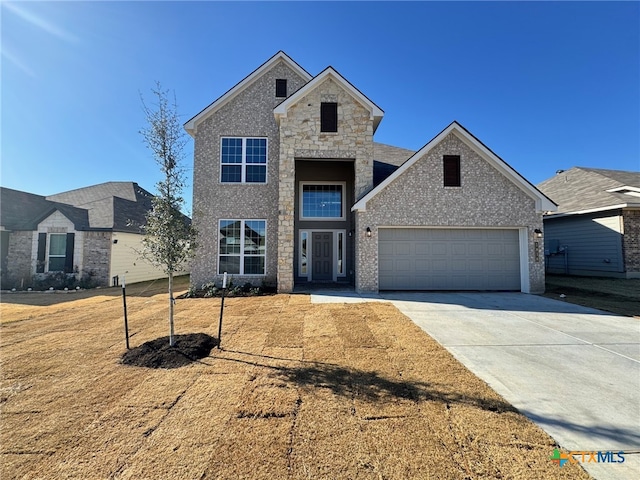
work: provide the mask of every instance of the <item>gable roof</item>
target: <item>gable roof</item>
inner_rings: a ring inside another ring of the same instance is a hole
[[[635,172],[579,167],[574,167],[565,171],[560,171],[554,176],[540,183],[537,187],[555,201],[559,205],[557,214],[584,213],[601,210],[629,207],[640,207],[640,172]]]
[[[189,135],[194,136],[198,124],[203,121],[224,105],[229,102],[261,76],[265,72],[272,68],[275,64],[281,61],[283,62],[307,81],[311,80],[312,76],[292,59],[284,51],[279,51],[273,56],[242,80],[229,90],[185,123],[184,127]]]
[[[147,212],[152,208],[153,195],[134,182],[107,182],[105,183],[51,195],[47,197],[1,187],[0,207],[1,211],[0,219],[2,227],[8,230],[35,230],[37,225],[57,210],[72,222],[76,231],[91,230],[107,230],[123,232],[141,233],[140,227],[145,224]],[[190,220],[185,216],[185,221]]]
[[[334,69],[330,65],[319,74],[277,106],[274,108],[274,114],[278,125],[281,117],[286,117],[288,108],[296,103],[326,79],[331,78],[339,84],[355,98],[361,104],[370,111],[370,118],[373,119],[373,131],[375,132],[384,114],[384,112],[373,102]]]
[[[90,228],[97,229],[111,229],[115,231],[140,233],[140,226],[145,224],[146,213],[152,208],[151,202],[153,195],[134,182],[108,182],[60,193],[46,197],[47,199],[65,203],[88,210]]]
[[[525,193],[534,200],[537,212],[555,211],[558,206],[532,184],[523,177],[461,125],[456,121],[454,121],[411,157],[394,172],[377,186],[364,196],[352,207],[352,211],[366,211],[367,203],[437,145],[447,136],[452,133],[454,134]]]
[[[415,151],[389,145],[376,142],[374,142],[373,147],[374,156],[373,165],[373,186],[375,187],[394,172],[409,158],[415,153]]]
[[[0,187],[0,203],[1,211],[0,220],[1,226],[8,230],[35,230],[38,224],[56,211],[59,211],[73,223],[76,230],[82,230],[88,228],[89,224],[87,211],[73,206],[47,200],[46,197],[21,191]]]

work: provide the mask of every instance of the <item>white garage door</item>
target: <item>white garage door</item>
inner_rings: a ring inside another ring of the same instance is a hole
[[[463,229],[379,228],[379,290],[520,290],[519,230]]]

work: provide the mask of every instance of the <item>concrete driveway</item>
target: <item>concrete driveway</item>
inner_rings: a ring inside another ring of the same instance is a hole
[[[570,451],[583,452],[614,452],[613,459],[619,460],[618,452],[623,452],[624,463],[596,463],[585,456],[583,466],[596,479],[640,479],[640,321],[634,318],[611,315],[600,311],[532,295],[513,293],[384,293],[366,299],[352,293],[345,296],[333,292],[327,295],[312,295],[312,302],[339,301],[389,301],[441,344],[474,373],[547,432],[563,447]]]

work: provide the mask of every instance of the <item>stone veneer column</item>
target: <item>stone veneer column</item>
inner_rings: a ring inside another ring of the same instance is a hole
[[[295,177],[295,160],[293,148],[281,139],[280,148],[279,182],[278,225],[278,261],[277,288],[278,292],[286,293],[293,291],[294,281],[293,271],[294,253]],[[282,123],[287,123],[285,118]]]

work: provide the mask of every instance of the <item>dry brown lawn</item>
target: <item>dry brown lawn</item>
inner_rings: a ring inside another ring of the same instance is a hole
[[[306,294],[227,299],[221,350],[214,349],[203,361],[172,370],[154,370],[122,365],[119,361],[125,350],[121,301],[114,289],[91,295],[37,297],[38,306],[25,305],[27,296],[3,297],[0,353],[2,380],[0,385],[2,478],[259,479],[301,478],[446,479],[508,478],[512,479],[589,478],[579,465],[557,466],[548,459],[556,445],[551,438],[515,410],[389,303],[311,305]],[[131,346],[168,334],[166,295],[147,294],[128,297]],[[187,299],[176,302],[177,333],[204,332],[216,337],[220,299]]]
[[[546,275],[546,297],[611,312],[615,314],[640,318],[640,278],[629,279],[556,275]]]

